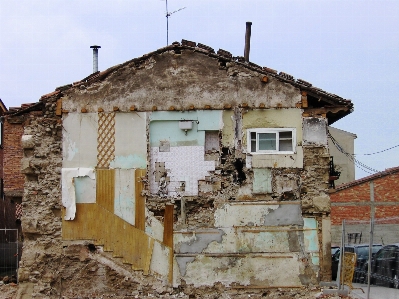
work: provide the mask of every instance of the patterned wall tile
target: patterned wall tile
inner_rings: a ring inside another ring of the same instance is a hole
[[[165,167],[170,181],[168,185],[168,196],[194,196],[198,195],[198,180],[205,180],[205,176],[209,176],[209,171],[215,171],[215,161],[204,161],[204,146],[183,146],[179,147],[170,147],[170,152],[160,152],[158,147],[151,147],[151,154],[150,177],[150,190],[152,194],[157,194],[159,190],[159,184],[157,181],[156,170],[156,166],[160,162],[165,162]],[[180,191],[180,183],[185,181],[185,191]]]

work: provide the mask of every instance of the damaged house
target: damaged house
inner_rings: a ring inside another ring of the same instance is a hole
[[[105,293],[126,294],[136,289],[177,287],[184,291],[184,286],[244,288],[300,287],[330,279],[330,226],[329,169],[330,158],[327,140],[327,126],[352,112],[352,102],[326,92],[290,75],[251,63],[224,50],[215,51],[207,46],[184,40],[91,76],[42,97],[39,103],[7,117],[28,116],[23,138],[25,183],[22,224],[24,235],[24,248],[19,270],[20,296],[44,296],[61,295]]]

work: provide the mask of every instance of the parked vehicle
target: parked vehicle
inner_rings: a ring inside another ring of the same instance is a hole
[[[394,243],[396,244],[387,245],[382,248],[378,251],[374,257],[371,262],[371,283],[375,284],[389,287],[399,289],[399,243]],[[365,268],[367,269],[367,264]]]
[[[367,268],[364,266],[368,260],[369,256],[369,244],[360,244],[356,245],[349,245],[345,246],[345,252],[350,252],[356,254],[356,264],[355,266],[353,282],[359,282],[367,276]],[[332,258],[332,280],[336,280],[337,276],[339,262],[340,254],[340,249],[338,249]],[[372,254],[375,255],[383,246],[380,244],[373,244],[372,250]]]

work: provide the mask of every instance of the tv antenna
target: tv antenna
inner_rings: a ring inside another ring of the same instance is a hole
[[[181,8],[172,12],[169,12],[168,9],[168,0],[166,0],[166,10],[167,26],[167,45],[169,45],[168,38],[168,20],[171,15],[186,8],[186,7]]]

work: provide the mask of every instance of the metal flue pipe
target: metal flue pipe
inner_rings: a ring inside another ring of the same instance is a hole
[[[89,47],[93,49],[93,73],[99,72],[98,71],[98,49],[102,47],[101,46],[95,45]]]
[[[244,56],[245,62],[249,62],[250,45],[251,29],[252,22],[246,22],[246,28],[245,41]]]

